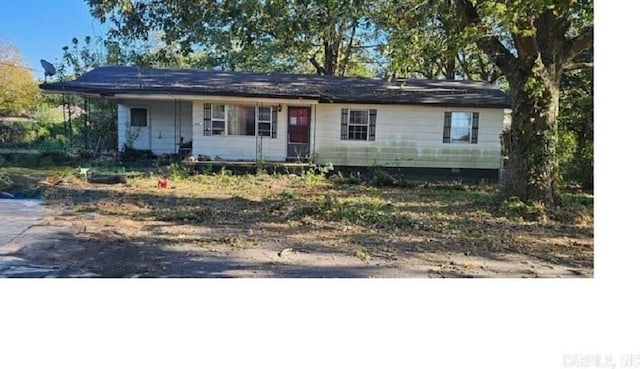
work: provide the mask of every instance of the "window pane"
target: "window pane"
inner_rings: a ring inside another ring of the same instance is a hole
[[[272,124],[268,123],[259,122],[258,127],[258,135],[261,136],[265,136],[270,137],[271,135],[271,125]]]
[[[365,125],[351,125],[347,128],[349,128],[348,137],[349,140],[367,140],[367,128],[369,128]]]
[[[472,113],[452,112],[451,137],[451,142],[470,142],[471,136],[471,125]]]
[[[368,111],[364,110],[350,110],[349,120],[349,124],[368,124],[368,120],[367,117]]]
[[[216,135],[223,135],[224,133],[225,128],[225,124],[224,120],[215,120],[212,122],[212,126],[213,134]]]
[[[130,112],[131,114],[131,126],[136,126],[143,127],[147,126],[147,109],[143,108],[132,108]]]
[[[269,107],[260,107],[259,110],[259,115],[258,120],[264,122],[270,122],[271,120],[271,108]]]
[[[222,120],[224,121],[225,117],[225,113],[224,106],[225,105],[215,104],[213,106],[213,119]]]
[[[240,135],[255,136],[255,107],[227,106],[228,114],[228,135]]]

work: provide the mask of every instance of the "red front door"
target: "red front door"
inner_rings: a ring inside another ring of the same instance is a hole
[[[310,130],[311,108],[305,107],[289,107],[288,112],[288,134],[287,157],[291,159],[307,159],[309,156],[309,142]]]

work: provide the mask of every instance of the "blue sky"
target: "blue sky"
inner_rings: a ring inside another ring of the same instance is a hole
[[[87,34],[92,37],[105,36],[108,28],[90,15],[89,8],[84,0],[0,0],[0,37],[4,42],[8,42],[19,48],[23,57],[28,65],[33,69],[34,77],[38,79],[43,79],[43,72],[39,59],[45,59],[53,63],[62,59],[62,47],[71,44],[72,37],[77,37],[82,40]]]

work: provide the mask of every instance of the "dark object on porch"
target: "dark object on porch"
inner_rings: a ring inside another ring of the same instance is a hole
[[[179,155],[178,155],[180,160],[184,160],[192,155],[192,141],[189,141],[185,143],[180,143],[179,148]]]
[[[126,184],[127,180],[125,176],[119,175],[112,175],[108,176],[102,175],[103,176],[96,175],[88,178],[88,182],[90,183],[109,184]]]

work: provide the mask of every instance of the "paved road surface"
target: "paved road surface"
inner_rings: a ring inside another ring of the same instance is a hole
[[[0,247],[9,243],[19,235],[21,234],[38,221],[42,215],[43,207],[40,201],[36,200],[26,200],[0,199]]]
[[[40,220],[43,214],[43,207],[40,201],[36,200],[28,200],[0,199],[0,278],[15,277],[31,278],[53,276],[55,275],[55,270],[50,268],[40,266],[30,265],[26,260],[14,255],[21,248],[20,244],[12,242],[26,232]]]

